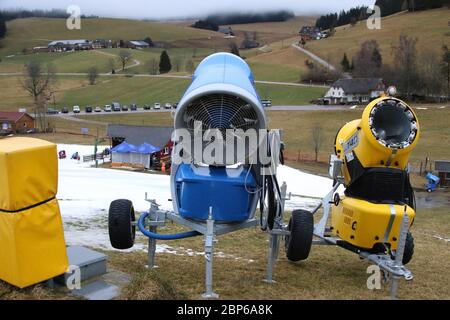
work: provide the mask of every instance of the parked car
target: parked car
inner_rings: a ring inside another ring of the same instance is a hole
[[[173,102],[172,106],[175,110],[176,109],[178,105],[178,102],[174,103]]]
[[[61,111],[61,112],[65,114],[69,113],[69,108],[67,107],[63,107]]]
[[[102,111],[100,107],[98,106],[96,107],[95,107],[94,111],[97,112],[101,112]]]
[[[166,103],[164,107],[166,109],[171,109],[172,107],[173,106],[169,103]]]
[[[143,107],[144,110],[151,110],[151,106],[147,104],[146,103]]]
[[[130,110],[133,111],[137,111],[137,109],[138,109],[136,104],[134,103],[133,102],[130,106]]]
[[[92,113],[93,110],[91,106],[86,106],[85,108],[85,112],[88,113]]]
[[[157,110],[161,109],[161,107],[160,103],[155,103],[154,105],[154,109]]]
[[[59,110],[54,108],[47,108],[47,114],[51,115],[54,114],[59,114]]]
[[[80,113],[80,111],[81,111],[79,106],[73,106],[73,113]]]
[[[272,101],[267,99],[263,100],[261,100],[261,102],[264,108],[265,107],[271,107],[272,105]]]
[[[109,105],[105,105],[104,107],[104,111],[107,112],[111,112],[112,110],[111,106]]]
[[[121,110],[124,111],[128,111],[129,109],[127,105],[122,105]]]
[[[121,111],[121,107],[120,103],[116,102],[112,102],[112,110],[118,112],[116,111]]]

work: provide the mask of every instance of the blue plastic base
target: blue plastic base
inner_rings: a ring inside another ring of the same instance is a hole
[[[179,213],[183,218],[203,221],[208,219],[210,208],[212,208],[213,219],[218,222],[238,222],[247,220],[254,214],[252,205],[255,199],[258,195],[256,182],[251,172],[244,168],[234,169],[227,169],[223,167],[205,167],[197,168],[187,164],[183,164],[178,167],[175,178],[177,200]]]

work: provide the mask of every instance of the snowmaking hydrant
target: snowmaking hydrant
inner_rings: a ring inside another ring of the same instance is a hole
[[[411,259],[414,251],[413,237],[409,231],[415,216],[415,197],[409,178],[408,163],[409,157],[419,140],[420,129],[416,113],[404,102],[388,95],[371,101],[364,110],[361,118],[345,124],[338,132],[335,139],[335,154],[330,157],[330,175],[333,179],[333,186],[329,193],[313,211],[305,214],[307,216],[316,214],[323,207],[323,214],[319,222],[311,228],[301,226],[302,230],[320,239],[312,243],[336,245],[356,253],[361,257],[377,265],[386,280],[392,279],[391,297],[395,298],[399,279],[412,280],[412,273],[404,267]],[[340,195],[337,191],[342,184],[345,188],[344,195]],[[302,244],[309,253],[310,243]],[[305,255],[301,260],[307,259]]]
[[[204,239],[204,252],[206,264],[205,277],[205,299],[218,297],[212,290],[212,275],[213,251],[217,236],[223,234],[258,225],[263,229],[271,232],[267,281],[271,281],[272,267],[279,248],[279,237],[290,234],[283,222],[284,201],[286,197],[286,184],[279,186],[275,172],[277,164],[282,159],[280,151],[282,147],[280,130],[267,130],[265,112],[255,87],[252,72],[243,59],[229,53],[216,53],[205,58],[198,66],[193,76],[192,81],[179,103],[174,118],[173,146],[170,182],[173,211],[160,210],[156,200],[145,198],[150,204],[150,210],[141,214],[137,223],[132,202],[124,199],[112,201],[109,211],[109,232],[112,246],[119,249],[125,249],[133,247],[136,227],[149,238],[148,267],[154,267],[156,241],[179,239],[202,235]],[[188,228],[193,231],[174,234],[157,234],[157,228],[164,225],[167,219]],[[260,209],[259,220],[256,216],[258,204]]]

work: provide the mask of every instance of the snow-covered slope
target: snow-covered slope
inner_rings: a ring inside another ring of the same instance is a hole
[[[93,146],[65,145],[58,145],[58,150],[65,150],[67,155],[66,159],[59,160],[59,187],[57,196],[59,200],[68,244],[77,244],[110,249],[107,226],[107,214],[110,202],[115,199],[123,198],[130,199],[134,204],[136,211],[143,211],[148,209],[148,204],[144,199],[146,191],[150,199],[156,199],[163,209],[172,210],[172,204],[169,200],[171,196],[169,176],[98,168],[93,168],[88,164],[69,159],[71,155],[78,151],[80,155],[93,154]],[[308,174],[286,166],[280,166],[277,173],[280,184],[285,181],[288,187],[288,191],[295,195],[286,204],[286,209],[291,210],[295,208],[310,208],[318,204],[317,198],[323,197],[331,187],[331,180],[326,178]],[[100,152],[105,147],[98,147]]]

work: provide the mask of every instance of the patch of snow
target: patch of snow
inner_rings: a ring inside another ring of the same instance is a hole
[[[445,238],[438,235],[434,235],[436,236],[432,236],[435,238],[439,240],[440,240],[450,243],[450,238]]]
[[[91,167],[92,163],[85,163],[69,159],[74,152],[79,152],[80,156],[93,154],[94,146],[66,145],[60,144],[57,149],[66,151],[67,159],[59,159],[59,185],[57,197],[59,201],[65,231],[66,241],[68,245],[82,245],[112,250],[109,240],[107,221],[110,202],[115,199],[128,199],[132,201],[137,212],[148,210],[149,205],[144,199],[146,191],[150,199],[156,199],[162,210],[172,210],[170,186],[170,177],[166,175],[159,175]],[[291,192],[293,196],[287,201],[285,206],[286,210],[301,209],[311,209],[319,203],[321,198],[327,194],[332,186],[332,180],[327,178],[305,173],[287,166],[279,166],[277,173],[280,186],[283,182],[287,182],[287,193]],[[156,252],[163,252],[193,256],[199,254],[189,249],[173,248],[164,244],[158,244]],[[147,239],[137,231],[136,245],[131,250],[145,250],[147,245]],[[97,150],[102,151],[106,146],[100,146]]]

